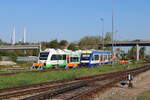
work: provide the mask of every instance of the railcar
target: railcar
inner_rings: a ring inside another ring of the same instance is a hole
[[[112,53],[108,51],[93,50],[83,50],[81,54],[80,65],[82,66],[86,66],[90,67],[95,66],[99,66],[103,64],[111,63],[112,61],[111,57],[112,59]]]
[[[80,62],[81,50],[75,51],[73,51],[65,49],[64,51],[66,52],[67,58],[67,63],[66,68],[75,68],[79,66],[80,64]]]
[[[80,58],[81,52],[80,50],[76,51],[67,50],[67,49],[62,50],[58,49],[47,49],[45,50],[41,52],[40,51],[38,62],[33,64],[32,68],[34,69],[43,70],[41,69],[56,68],[56,67],[63,68],[74,68],[78,66],[79,66],[80,62]]]
[[[45,49],[44,51],[40,52],[38,62],[33,64],[32,68],[41,69],[45,69],[59,67],[65,67],[67,62],[66,61],[66,54],[63,50],[57,49]]]

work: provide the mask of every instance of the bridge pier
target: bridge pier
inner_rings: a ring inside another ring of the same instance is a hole
[[[136,44],[136,60],[139,61],[139,52],[140,48],[138,44]]]

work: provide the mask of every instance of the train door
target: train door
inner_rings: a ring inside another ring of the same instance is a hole
[[[66,66],[67,63],[66,58],[66,54],[64,54],[62,60],[63,58],[63,66]]]
[[[99,56],[99,62],[101,63],[103,60],[103,55],[101,53]]]
[[[101,63],[104,63],[104,54],[101,54]]]
[[[70,62],[70,57],[68,53],[66,56],[66,61],[68,65]]]

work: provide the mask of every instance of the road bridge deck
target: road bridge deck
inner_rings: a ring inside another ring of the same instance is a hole
[[[32,49],[36,50],[40,50],[41,46],[39,45],[0,45],[0,50],[34,50]]]
[[[103,45],[104,44],[106,46],[112,46],[113,43],[115,47],[116,46],[137,46],[135,45],[144,46],[150,46],[150,41],[116,41],[112,42],[109,42],[99,43],[99,45]]]

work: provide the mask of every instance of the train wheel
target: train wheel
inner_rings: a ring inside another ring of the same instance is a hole
[[[78,66],[73,66],[73,70],[74,69]]]
[[[69,68],[66,64],[65,69],[69,69]]]
[[[35,69],[35,66],[33,66],[29,68],[32,70]]]
[[[44,67],[40,66],[39,65],[38,70],[43,70],[43,68]]]

